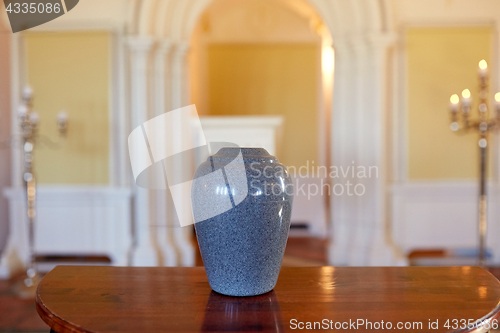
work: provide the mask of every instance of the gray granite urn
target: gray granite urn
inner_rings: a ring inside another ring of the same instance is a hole
[[[269,292],[275,287],[278,277],[289,232],[293,195],[293,186],[287,168],[263,148],[231,148],[221,149],[199,166],[194,177],[191,193],[192,208],[198,242],[210,286],[216,292],[232,296],[253,296]]]

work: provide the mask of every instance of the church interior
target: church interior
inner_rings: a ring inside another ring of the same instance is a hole
[[[81,0],[61,17],[13,34],[5,6],[0,4],[0,332],[48,332],[48,327],[37,315],[33,299],[20,297],[15,288],[32,269],[42,276],[58,265],[78,265],[144,267],[184,267],[203,266],[188,200],[178,199],[171,183],[161,187],[157,178],[145,187],[134,172],[133,133],[137,127],[147,134],[146,123],[171,111],[190,107],[190,112],[172,118],[172,128],[161,138],[169,151],[184,152],[182,163],[176,166],[183,177],[192,179],[197,166],[207,159],[192,149],[200,142],[227,142],[242,147],[262,147],[287,167],[293,183],[293,202],[288,240],[282,263],[283,267],[411,267],[484,266],[500,279],[500,140],[500,1],[494,0]],[[182,218],[192,219],[183,227]]]

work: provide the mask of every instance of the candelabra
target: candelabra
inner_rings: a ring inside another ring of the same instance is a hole
[[[500,92],[495,94],[495,101],[496,113],[494,117],[489,117],[488,98],[488,75],[487,64],[485,60],[479,61],[479,88],[478,119],[473,121],[470,116],[472,102],[470,90],[466,89],[462,91],[462,97],[461,101],[457,94],[452,95],[450,99],[451,123],[450,127],[453,132],[466,133],[473,130],[479,133],[480,161],[479,193],[478,214],[478,222],[479,242],[478,257],[479,265],[484,267],[486,263],[486,245],[487,223],[487,192],[486,185],[488,135],[490,131],[497,130],[500,126]],[[461,117],[458,110],[461,109]],[[459,122],[463,123],[460,126]]]
[[[35,147],[39,144],[45,144],[54,147],[59,145],[51,141],[49,138],[38,133],[39,125],[39,117],[37,113],[33,111],[33,91],[28,85],[23,89],[22,96],[22,102],[18,109],[20,132],[19,140],[15,136],[8,140],[12,148],[17,147],[19,141],[22,150],[22,162],[24,186],[26,197],[27,206],[28,234],[28,265],[23,285],[18,288],[21,295],[32,295],[39,281],[38,273],[36,268],[34,243],[35,237],[34,233],[36,213],[36,180],[34,170],[34,153]],[[61,111],[58,115],[57,120],[58,131],[62,138],[66,135],[68,124],[66,112]]]

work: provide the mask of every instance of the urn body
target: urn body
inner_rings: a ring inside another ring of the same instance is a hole
[[[293,197],[293,185],[287,169],[263,148],[223,148],[197,168],[193,182],[191,196],[197,238],[209,282],[213,290],[219,293],[232,296],[251,296],[265,293],[273,289],[277,281],[288,237]]]

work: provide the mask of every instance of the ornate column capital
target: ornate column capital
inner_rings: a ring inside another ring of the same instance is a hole
[[[188,42],[183,41],[181,42],[174,43],[173,47],[173,51],[177,57],[183,57],[187,55],[191,46]]]
[[[150,50],[154,44],[155,42],[154,38],[147,36],[130,36],[126,38],[126,44],[131,51],[138,52],[146,52]]]
[[[374,33],[368,34],[368,40],[373,48],[386,48],[396,43],[397,39],[397,34],[392,32],[376,32],[378,33]]]
[[[164,55],[171,51],[174,45],[170,39],[160,39],[158,40],[157,41],[157,49],[156,49],[158,54]]]

